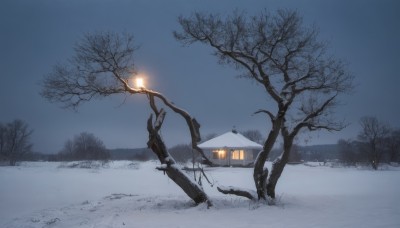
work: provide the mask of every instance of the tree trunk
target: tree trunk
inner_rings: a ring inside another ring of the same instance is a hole
[[[164,169],[169,178],[173,180],[196,204],[198,204],[206,202],[208,206],[212,206],[211,202],[208,198],[208,197],[204,191],[198,184],[194,182],[184,173],[183,173],[179,167],[173,164],[174,165],[167,165],[166,169]]]
[[[284,136],[284,148],[281,157],[278,158],[274,161],[271,169],[271,173],[269,177],[266,189],[267,189],[267,195],[273,199],[275,199],[275,191],[276,185],[289,159],[290,154],[293,143],[294,138],[289,136]]]
[[[379,156],[380,150],[379,152],[376,144],[376,142],[377,141],[373,140],[369,143],[371,144],[372,153],[370,161],[373,169],[376,170],[378,169],[379,161]]]
[[[18,155],[14,154],[17,152],[15,151],[12,152],[14,153],[10,153],[9,156],[9,165],[12,166],[16,166],[17,161],[17,157],[16,156]]]
[[[273,125],[267,139],[264,144],[263,149],[264,150],[260,151],[255,161],[254,169],[253,173],[253,177],[257,191],[258,199],[266,199],[265,193],[267,182],[268,174],[268,170],[266,167],[264,170],[264,165],[270,153],[279,134],[281,126],[283,122],[283,118],[282,117],[278,117],[273,121]]]
[[[374,151],[372,156],[371,163],[373,169],[376,170],[378,169],[379,162],[379,158],[377,153],[379,152],[375,151]]]
[[[170,179],[174,181],[196,204],[207,202],[208,206],[212,206],[211,202],[206,194],[202,188],[198,184],[194,182],[184,173],[181,170],[176,164],[175,160],[172,157],[168,152],[165,145],[158,132],[162,124],[163,120],[165,116],[165,111],[161,109],[160,113],[157,113],[157,117],[153,128],[152,118],[152,114],[149,118],[147,124],[147,128],[149,135],[149,139],[147,144],[157,156],[160,161],[162,165],[156,169],[164,171]]]

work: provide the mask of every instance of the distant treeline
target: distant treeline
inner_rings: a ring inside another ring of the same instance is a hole
[[[83,132],[66,141],[63,148],[56,154],[46,154],[31,152],[32,144],[29,140],[33,130],[29,128],[27,123],[21,120],[15,120],[9,123],[0,124],[0,165],[15,165],[20,161],[67,161],[90,160],[129,160],[146,161],[156,159],[155,155],[149,148],[123,149],[107,149],[102,141],[92,133]],[[300,146],[294,144],[288,161],[294,163],[305,162],[336,162],[345,165],[350,165],[369,164],[376,170],[380,163],[400,163],[400,128],[392,128],[375,117],[367,117],[360,118],[361,131],[356,139],[339,140],[337,144]],[[178,162],[183,163],[190,161],[201,161],[201,156],[187,144],[180,144],[169,148],[169,152],[174,159]],[[242,134],[251,140],[263,144],[263,138],[260,132],[256,130],[242,131]],[[272,149],[268,160],[273,161],[282,154],[282,148]],[[210,134],[205,136],[204,140],[212,139],[217,134]],[[259,152],[254,152],[254,159]]]
[[[322,162],[338,160],[340,157],[340,153],[339,148],[337,144],[327,144],[323,145],[313,145],[303,146],[295,145],[292,147],[292,151],[290,155],[289,162]],[[272,149],[269,161],[274,161],[282,152],[282,148]]]
[[[336,162],[345,165],[367,164],[369,160],[367,154],[363,152],[365,145],[359,142],[340,140],[337,144],[316,145],[302,146],[294,146],[289,162],[293,163],[304,162]],[[137,148],[133,149],[107,149],[108,156],[101,159],[87,159],[79,158],[73,159],[60,153],[56,154],[45,154],[32,152],[24,155],[21,161],[60,161],[83,160],[126,160],[145,161],[157,159],[154,154],[149,148]],[[186,162],[194,160],[198,161],[200,157],[196,153],[193,157],[191,146],[182,144],[173,147],[168,150],[177,162]],[[391,159],[391,154],[389,150],[386,151],[388,152],[383,154],[381,162],[389,163],[390,162],[400,162],[396,160]],[[272,161],[281,154],[281,149],[278,148],[271,151],[270,161]],[[258,154],[255,152],[254,157]]]
[[[336,144],[330,144],[328,145],[297,146],[296,145],[291,162],[306,161],[321,161],[319,162],[335,160],[340,158],[339,146]],[[146,161],[156,159],[154,154],[149,148],[136,148],[134,149],[107,149],[108,156],[105,160],[129,160]],[[177,162],[185,162],[193,160],[192,148],[189,145],[181,144],[170,148],[169,151]],[[29,153],[24,156],[23,161],[60,161],[71,160],[70,158],[66,159],[64,155],[58,154]],[[273,149],[271,156],[271,160],[275,159],[280,154],[281,150],[279,149]],[[72,160],[104,160],[102,159],[81,159],[77,158]],[[195,154],[194,159],[197,159],[199,156]]]
[[[77,155],[74,153],[67,154],[62,151],[56,154],[47,154],[35,152],[31,152],[23,156],[20,161],[67,161],[90,160],[124,160],[147,161],[156,159],[155,155],[150,149],[146,148],[135,148],[131,149],[125,148],[120,148],[118,149],[108,149],[102,152],[103,156],[98,156],[94,153],[92,153],[92,156],[87,156]],[[193,156],[191,147],[188,145],[181,144],[173,147],[169,148],[169,152],[177,162],[182,162],[192,161],[194,157],[196,160],[200,157],[196,154]]]
[[[83,160],[129,160],[146,161],[151,160],[156,158],[149,149],[145,148],[137,148],[133,149],[106,149],[107,156],[97,159],[85,159],[77,157],[75,159],[72,157],[68,157],[60,153],[56,154],[46,154],[34,152],[25,155],[21,160],[24,161],[60,161]]]

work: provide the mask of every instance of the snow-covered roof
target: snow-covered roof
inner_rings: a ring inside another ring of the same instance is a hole
[[[231,131],[230,131],[226,133],[209,140],[202,143],[198,145],[199,147],[203,149],[212,148],[222,148],[226,147],[231,148],[242,148],[257,149],[261,149],[263,145],[261,145],[246,138],[246,137],[239,133],[235,133]]]

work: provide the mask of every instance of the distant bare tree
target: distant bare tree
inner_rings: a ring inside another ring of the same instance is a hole
[[[298,163],[296,162],[301,162],[302,158],[302,156],[300,152],[299,146],[297,144],[293,144],[290,154],[288,161],[289,162]]]
[[[109,159],[110,156],[102,140],[101,140],[92,134],[92,133],[83,132],[76,136],[75,136],[73,141],[75,152],[78,158],[86,160],[105,160]]]
[[[76,108],[83,102],[91,101],[90,100],[116,94],[128,94],[133,95],[142,94],[148,97],[149,105],[154,113],[149,119],[147,128],[149,135],[148,147],[155,153],[163,165],[163,169],[171,179],[183,189],[196,203],[200,203],[209,201],[208,197],[200,187],[188,178],[183,177],[185,174],[175,167],[175,162],[166,149],[164,143],[158,133],[161,127],[166,113],[163,108],[158,109],[159,103],[161,103],[184,119],[189,129],[191,138],[191,144],[192,148],[202,154],[207,161],[209,161],[197,144],[201,139],[199,130],[200,124],[189,113],[177,106],[160,93],[143,87],[136,88],[129,85],[128,81],[135,73],[133,59],[133,54],[136,48],[133,44],[133,36],[125,33],[121,34],[109,32],[98,32],[91,34],[87,34],[74,47],[75,55],[65,64],[59,64],[54,66],[53,71],[44,78],[43,83],[42,96],[51,102],[60,102],[66,107]],[[154,114],[156,121],[152,122]]]
[[[188,17],[178,17],[182,32],[173,32],[176,39],[186,45],[198,42],[210,46],[221,64],[231,65],[240,71],[242,77],[249,78],[263,87],[267,95],[277,105],[270,110],[261,109],[255,113],[265,113],[270,119],[272,127],[264,144],[263,149],[256,158],[253,176],[259,199],[266,199],[266,193],[270,198],[275,198],[275,186],[288,160],[294,140],[301,130],[313,131],[323,129],[331,131],[341,130],[345,126],[342,122],[333,120],[332,114],[340,94],[351,90],[352,86],[353,76],[347,72],[345,64],[340,60],[328,54],[326,43],[317,40],[318,32],[315,27],[307,27],[303,25],[302,19],[296,11],[288,10],[279,10],[273,15],[266,12],[250,17],[243,13],[236,12],[222,19],[220,15],[196,13]],[[275,160],[270,175],[268,169],[264,165],[275,143],[280,132],[284,139],[284,149],[282,155]]]
[[[6,138],[6,126],[1,123],[0,124],[0,161],[2,161],[6,159],[5,154]]]
[[[337,144],[338,144],[339,152],[339,159],[343,164],[352,166],[356,165],[357,161],[359,161],[359,159],[357,155],[357,147],[353,141],[352,140],[348,140],[340,139]]]
[[[11,122],[6,124],[7,125],[0,124],[0,155],[5,159],[9,161],[9,165],[15,166],[17,162],[21,160],[25,154],[30,153],[33,144],[30,141],[30,137],[34,130],[31,130],[26,122],[17,119]]]
[[[156,159],[154,155],[149,153],[145,150],[141,151],[143,152],[134,155],[129,158],[129,159],[133,160],[142,161],[148,161],[154,159]]]
[[[210,133],[206,135],[205,135],[203,140],[201,141],[203,142],[207,141],[216,137],[217,136],[219,135],[216,133]]]
[[[63,149],[59,152],[57,157],[61,160],[74,160],[73,155],[74,157],[74,145],[71,139],[68,139],[64,144],[64,145]]]
[[[263,143],[263,137],[259,130],[248,130],[241,132],[242,135],[251,140],[258,143]]]
[[[191,146],[186,144],[179,144],[174,146],[169,149],[170,154],[172,155],[177,162],[181,163],[185,163],[193,159],[192,150]]]
[[[400,129],[392,130],[389,136],[386,141],[386,143],[389,153],[389,158],[391,162],[400,162]]]
[[[74,137],[73,140],[67,140],[62,151],[59,153],[68,160],[107,160],[111,157],[105,146],[102,140],[101,140],[91,133],[83,132]]]
[[[369,116],[365,116],[360,119],[361,131],[358,136],[360,141],[364,142],[363,152],[367,154],[370,163],[373,169],[377,170],[383,156],[385,148],[385,138],[389,137],[390,131],[389,126],[384,123],[380,121],[375,117]]]

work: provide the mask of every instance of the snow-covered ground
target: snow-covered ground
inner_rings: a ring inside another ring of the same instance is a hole
[[[333,168],[322,166],[288,165],[277,187],[278,203],[274,206],[269,206],[262,203],[254,203],[239,197],[223,195],[216,190],[216,185],[233,186],[253,189],[252,168],[209,168],[206,173],[214,183],[214,188],[205,183],[206,191],[213,201],[214,207],[207,209],[206,205],[195,206],[189,198],[170,180],[159,171],[155,170],[157,162],[134,163],[127,161],[111,162],[108,166],[92,169],[70,168],[60,167],[61,163],[24,163],[18,167],[0,167],[0,227],[147,227],[192,227],[230,227],[285,227],[319,227],[400,227],[400,169],[391,167],[385,170],[376,171],[352,168]]]

